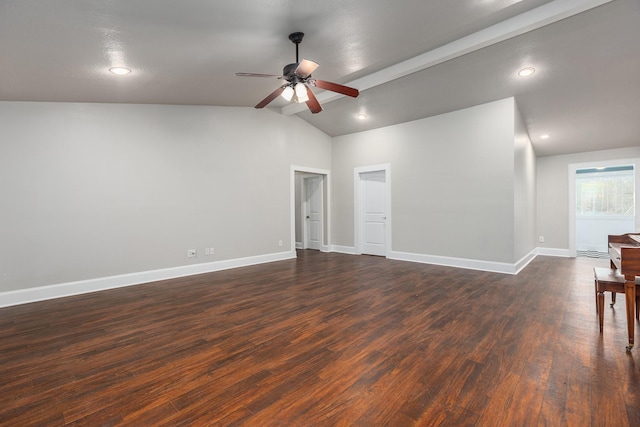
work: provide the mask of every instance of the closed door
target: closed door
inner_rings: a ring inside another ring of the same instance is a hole
[[[322,246],[323,226],[323,177],[317,176],[315,177],[305,178],[306,207],[305,218],[305,248],[321,250]]]
[[[371,255],[386,256],[386,187],[385,170],[380,171],[360,173],[362,203],[362,253]]]

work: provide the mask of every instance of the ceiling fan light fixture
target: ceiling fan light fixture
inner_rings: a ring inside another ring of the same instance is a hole
[[[296,93],[297,102],[300,103],[308,101],[309,99],[307,91],[307,87],[302,83],[297,83],[295,87],[295,95]]]
[[[285,87],[281,95],[285,100],[290,101],[291,101],[294,95],[294,90],[292,86],[290,85],[289,85]]]

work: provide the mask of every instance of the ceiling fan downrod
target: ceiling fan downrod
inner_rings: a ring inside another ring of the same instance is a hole
[[[299,45],[302,41],[304,36],[304,32],[294,32],[289,35],[289,39],[296,45],[296,63],[299,63]]]

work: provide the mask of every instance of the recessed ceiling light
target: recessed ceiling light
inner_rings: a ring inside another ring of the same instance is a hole
[[[110,72],[117,75],[126,75],[132,72],[132,70],[128,68],[122,67],[113,67],[109,69]]]
[[[548,134],[543,134],[539,136],[541,137],[539,138],[543,139],[547,139],[551,136]]]
[[[363,113],[359,113],[357,116],[357,117],[359,120],[363,120],[367,119],[367,115]]]
[[[523,77],[528,77],[534,74],[535,73],[535,69],[532,67],[527,67],[522,69],[518,72],[518,76]]]

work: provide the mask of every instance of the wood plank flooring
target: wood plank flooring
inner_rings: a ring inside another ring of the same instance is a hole
[[[262,426],[640,426],[640,347],[627,354],[624,297],[612,309],[606,304],[604,335],[599,335],[591,267],[608,265],[606,260],[538,257],[517,276],[410,263],[376,257],[300,251],[297,259],[0,309],[0,426],[186,426],[233,425]]]

